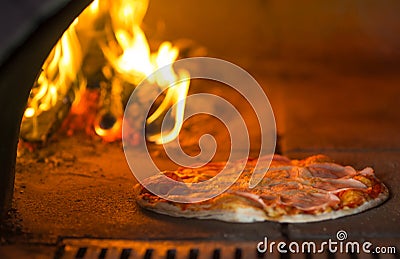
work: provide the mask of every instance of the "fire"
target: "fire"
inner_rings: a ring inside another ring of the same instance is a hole
[[[57,105],[57,103],[62,102],[65,95],[70,91],[73,86],[77,89],[79,89],[84,80],[80,77],[79,73],[82,60],[82,56],[79,41],[75,29],[79,20],[76,19],[56,44],[42,66],[42,70],[36,82],[31,91],[27,107],[24,114],[23,123],[27,121],[31,124],[31,136],[35,137],[38,133],[37,129],[38,125],[38,117],[42,114],[50,110]]]
[[[93,25],[100,19],[104,20],[104,37],[92,37],[103,53],[106,60],[103,73],[107,81],[99,83],[100,91],[100,107],[93,126],[96,133],[106,141],[113,141],[121,138],[121,130],[123,111],[121,96],[124,81],[135,86],[145,79],[155,84],[163,90],[167,89],[165,97],[161,104],[151,116],[147,119],[146,123],[150,124],[162,116],[170,108],[175,105],[172,114],[175,121],[173,129],[167,133],[161,133],[148,137],[148,140],[161,144],[169,142],[177,137],[182,126],[185,104],[185,100],[189,86],[189,74],[184,71],[175,72],[171,64],[178,58],[179,50],[169,42],[163,42],[159,47],[157,52],[152,53],[146,37],[141,27],[142,20],[147,10],[148,0],[95,0],[76,20],[67,30],[54,48],[43,66],[35,86],[31,92],[31,96],[23,118],[35,118],[43,112],[51,109],[55,106],[58,99],[66,94],[72,86],[77,75],[81,73],[81,67],[84,56],[76,32],[76,28],[93,29],[97,26]],[[151,76],[155,70],[167,66],[162,74],[157,76]],[[84,91],[84,86],[75,88]]]
[[[44,63],[36,83],[31,92],[27,107],[24,114],[25,118],[33,118],[39,116],[42,112],[47,111],[53,107],[54,107],[60,95],[65,95],[71,85],[72,82],[74,82],[79,70],[82,59],[82,56],[80,52],[80,45],[75,30],[77,19],[62,36],[60,40],[57,43]]]
[[[144,1],[118,0],[120,1],[114,1],[111,9],[111,18],[113,30],[115,33],[115,37],[121,50],[120,52],[116,49],[114,45],[103,45],[102,48],[107,59],[120,76],[132,84],[136,85],[146,78],[152,83],[156,83],[161,89],[165,89],[178,80],[188,79],[189,75],[183,70],[177,75],[170,64],[178,58],[179,50],[169,42],[163,42],[156,53],[151,53],[149,45],[146,37],[140,26],[143,17],[146,11],[148,2]],[[178,84],[169,88],[165,98],[156,111],[147,119],[147,124],[150,124],[162,115],[171,105],[178,104],[174,112],[175,122],[173,130],[167,134],[163,134],[149,137],[148,140],[159,144],[169,142],[176,138],[178,135],[183,123],[183,115],[185,103],[180,101],[186,97],[189,85],[189,80],[185,80]],[[158,69],[167,66],[161,76],[153,77],[150,75]]]
[[[183,124],[184,120],[184,113],[186,97],[188,92],[190,75],[185,71],[180,71],[179,75],[175,79],[177,82],[179,79],[179,83],[169,88],[164,100],[154,113],[146,120],[147,124],[153,123],[157,118],[161,117],[164,112],[174,105],[176,106],[172,112],[172,116],[174,117],[175,121],[174,127],[170,132],[165,134],[162,132],[159,134],[148,137],[148,140],[154,142],[158,144],[164,144],[172,141],[178,136]]]

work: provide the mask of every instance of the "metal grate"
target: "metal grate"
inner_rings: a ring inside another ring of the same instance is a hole
[[[68,238],[61,241],[54,259],[129,259],[140,259],[222,259],[249,259],[253,258],[278,259],[292,258],[307,259],[316,259],[320,258],[327,259],[331,259],[384,258],[392,259],[399,258],[398,254],[388,254],[380,256],[376,254],[333,254],[328,252],[320,254],[280,254],[277,252],[265,254],[258,253],[256,247],[258,242],[223,242],[219,241],[215,242],[211,241],[145,241],[121,240],[78,238]]]
[[[279,254],[269,254],[266,256],[258,253],[256,248],[257,242],[235,242],[191,241],[143,241],[121,240],[78,238],[70,238],[61,240],[60,245],[55,257],[57,259],[90,259],[95,258],[114,259],[125,259],[129,258],[152,259],[216,259],[230,258],[235,259],[260,258],[279,258]]]

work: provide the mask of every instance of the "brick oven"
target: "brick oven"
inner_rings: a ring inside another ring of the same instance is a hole
[[[1,4],[0,79],[0,205],[2,220],[0,231],[0,258],[270,258],[320,258],[398,258],[400,246],[400,110],[398,106],[400,98],[400,19],[397,13],[399,2],[388,0],[377,3],[373,1],[323,2],[312,0],[305,2],[268,0],[200,2],[150,0],[142,24],[152,50],[166,39],[181,48],[180,58],[200,55],[221,58],[243,67],[257,80],[268,97],[275,116],[278,141],[275,152],[297,160],[315,154],[326,154],[339,163],[353,166],[358,169],[371,165],[390,191],[390,199],[380,206],[356,215],[321,222],[294,224],[269,222],[245,224],[235,224],[216,221],[176,218],[145,211],[136,206],[133,187],[137,182],[127,164],[120,139],[106,139],[92,127],[96,120],[86,116],[80,129],[65,126],[68,116],[52,124],[60,124],[43,139],[30,140],[21,124],[33,88],[47,56],[68,27],[92,1],[26,0],[16,2],[8,1]],[[322,242],[334,237],[339,230],[345,230],[349,240],[373,243],[375,247],[396,248],[396,252],[385,254],[302,254],[292,255],[275,253],[271,255],[256,253],[257,244],[267,238],[276,242],[307,241]],[[207,91],[225,98],[242,109],[251,133],[251,155],[257,152],[259,134],[253,114],[248,112],[237,94],[218,83],[193,82],[188,93]],[[205,117],[183,124],[181,139],[186,152],[199,153],[198,137],[210,131],[222,142],[224,130]],[[93,76],[87,79],[86,86],[102,98],[101,88],[98,78],[98,62],[95,58],[83,61],[83,70]],[[175,168],[155,143],[150,143],[151,153],[161,168]],[[103,115],[98,125],[114,124],[116,118]],[[228,151],[222,147],[217,150],[216,161],[226,158]]]

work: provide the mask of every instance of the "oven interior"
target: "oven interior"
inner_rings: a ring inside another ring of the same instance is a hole
[[[369,240],[376,245],[387,244],[399,247],[400,233],[399,178],[400,158],[400,111],[398,107],[400,92],[400,22],[396,11],[400,6],[396,1],[387,0],[377,3],[373,1],[321,2],[312,0],[305,3],[269,0],[200,2],[150,0],[142,26],[152,49],[167,39],[181,48],[181,57],[205,56],[221,58],[243,67],[257,80],[267,95],[275,115],[277,134],[276,152],[294,159],[300,159],[313,154],[326,154],[339,163],[360,169],[369,166],[373,167],[377,176],[390,188],[391,198],[381,206],[353,216],[314,223],[293,224],[268,222],[247,224],[235,224],[217,221],[176,218],[141,210],[135,202],[133,187],[137,182],[130,170],[125,158],[121,141],[110,141],[93,131],[91,116],[53,123],[61,124],[43,141],[31,141],[21,125],[30,92],[45,59],[61,35],[90,1],[60,3],[51,8],[41,1],[30,1],[34,11],[42,10],[41,19],[36,19],[36,27],[23,30],[23,18],[11,13],[18,4],[6,3],[5,8],[23,36],[4,40],[0,71],[1,94],[0,115],[2,122],[0,137],[5,146],[0,151],[2,170],[2,208],[6,215],[1,225],[0,253],[5,258],[20,258],[38,256],[45,258],[254,258],[266,256],[255,252],[256,245],[266,237],[270,240],[313,240],[322,241],[334,237],[339,230],[346,230],[351,240]],[[208,92],[225,98],[241,110],[251,134],[250,155],[257,155],[259,134],[256,118],[238,94],[222,84],[201,80],[192,80],[188,93]],[[226,129],[208,116],[200,116],[184,123],[179,137],[184,151],[195,156],[199,151],[198,138],[211,131],[219,143],[226,143]],[[98,75],[98,59],[86,59],[83,68],[93,76],[87,82],[87,95],[82,97],[90,101],[90,93],[101,97]],[[157,144],[149,143],[150,153],[162,170],[176,167]],[[219,161],[226,159],[229,150],[222,144],[213,159]]]

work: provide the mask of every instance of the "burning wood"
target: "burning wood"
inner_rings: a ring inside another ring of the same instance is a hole
[[[104,141],[113,141],[121,139],[121,128],[123,113],[123,107],[136,85],[145,79],[155,84],[161,89],[167,89],[165,97],[161,102],[159,106],[147,120],[147,124],[151,124],[164,116],[168,109],[177,104],[178,108],[173,112],[174,122],[173,130],[162,138],[159,131],[149,136],[149,140],[158,143],[164,143],[172,140],[178,136],[181,127],[185,103],[180,101],[185,99],[189,85],[189,80],[174,86],[170,85],[182,78],[188,79],[189,75],[183,71],[175,72],[170,64],[178,58],[179,50],[169,42],[162,42],[157,52],[151,53],[149,45],[145,35],[140,26],[147,9],[148,4],[146,0],[134,1],[120,0],[116,1],[106,0],[96,0],[82,13],[64,34],[43,66],[43,70],[31,94],[22,124],[21,137],[29,141],[45,141],[51,134],[55,132],[69,112],[73,100],[72,93],[78,97],[71,109],[79,102],[79,97],[83,95],[90,75],[83,72],[91,69],[84,69],[82,64],[84,60],[96,51],[100,51],[101,55],[94,58],[102,65],[96,67],[101,70],[104,77],[95,84],[100,93],[97,106],[96,113],[94,120],[88,118],[85,131],[89,131],[87,127],[91,127]],[[151,76],[157,69],[167,66],[166,72],[158,76]],[[72,123],[87,110],[83,113],[74,113],[75,119],[67,120]],[[66,131],[70,134],[80,127],[71,125],[71,130]],[[61,103],[66,102],[65,97],[71,104],[64,107]],[[77,37],[76,31],[82,32]],[[99,71],[91,71],[93,75]],[[84,77],[80,78],[83,73]]]
[[[101,82],[100,85],[101,94],[100,97],[100,108],[95,120],[94,127],[97,134],[102,137],[105,141],[110,142],[121,139],[121,131],[123,112],[122,102],[121,98],[122,90],[122,85],[117,78],[115,80],[111,79],[111,83],[105,82]],[[111,70],[105,69],[106,77],[112,77]]]
[[[75,31],[76,21],[70,27],[63,35],[51,52],[44,64],[43,69],[39,75],[36,83],[32,90],[24,116],[21,127],[21,137],[26,140],[34,142],[39,141],[46,141],[51,134],[60,126],[62,121],[67,115],[77,93],[86,83],[80,71],[82,60],[80,45]]]

